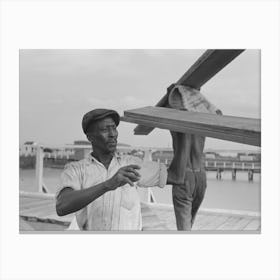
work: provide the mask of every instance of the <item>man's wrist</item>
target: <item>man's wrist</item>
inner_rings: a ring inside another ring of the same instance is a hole
[[[105,186],[104,185],[105,192],[110,191],[114,189],[112,180],[110,179],[108,179],[108,180],[104,182],[104,184]]]
[[[109,191],[110,189],[110,179],[104,182],[104,188],[105,192]]]

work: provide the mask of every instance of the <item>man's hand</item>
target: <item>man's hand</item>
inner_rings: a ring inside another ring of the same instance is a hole
[[[116,174],[108,180],[108,189],[110,190],[114,190],[117,188],[126,184],[133,186],[135,182],[139,180],[141,176],[140,175],[137,171],[138,168],[138,171],[141,167],[138,165],[130,165],[122,167],[116,172]]]
[[[137,165],[129,165],[121,168],[117,171],[115,175],[108,180],[99,184],[84,189],[76,190],[71,189],[71,187],[67,188],[67,185],[60,193],[57,198],[56,205],[56,210],[58,215],[61,216],[76,212],[88,205],[90,203],[98,198],[108,191],[113,190],[127,183],[133,186],[133,183],[140,179],[140,174],[136,171],[141,167]]]

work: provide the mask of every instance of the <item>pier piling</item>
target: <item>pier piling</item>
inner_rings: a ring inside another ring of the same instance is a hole
[[[232,169],[232,180],[236,180],[236,169],[234,169],[236,168]]]

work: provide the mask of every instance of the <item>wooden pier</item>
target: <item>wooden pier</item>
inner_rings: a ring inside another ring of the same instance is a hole
[[[34,231],[63,231],[67,229],[71,222],[75,214],[72,214],[61,217],[56,214],[55,207],[55,200],[53,194],[32,193],[20,192],[19,201],[19,229],[20,233]],[[235,211],[216,209],[201,209],[198,214],[193,228],[193,232],[201,231],[202,232],[213,231],[217,233],[222,232],[230,232],[228,233],[239,232],[260,233],[261,226],[259,214],[254,212]],[[173,232],[177,232],[174,211],[172,205],[152,203],[145,203],[141,203],[141,207],[143,222],[143,231],[171,233]]]

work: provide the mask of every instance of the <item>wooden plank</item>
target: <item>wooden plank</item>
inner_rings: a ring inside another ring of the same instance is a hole
[[[153,228],[158,226],[160,224],[160,220],[156,217],[152,218],[152,217],[145,219],[144,217],[143,221],[142,226],[143,224],[143,228],[152,230]]]
[[[231,226],[233,227],[229,228],[232,230],[243,230],[252,220],[252,218],[239,218],[241,219]]]
[[[176,84],[179,84],[189,86],[198,89],[227,65],[234,59],[244,51],[243,49],[216,49],[212,50],[207,50],[189,69],[177,82]],[[154,128],[148,126],[138,125],[134,130],[135,135],[146,135],[150,133]],[[160,107],[165,107],[167,104],[168,96],[167,92],[155,106]]]
[[[42,203],[42,201],[38,199],[30,198],[32,199],[26,198],[24,198],[20,197],[19,202],[20,209],[22,207],[23,209],[26,205],[27,206],[34,204],[36,205],[38,203]],[[51,202],[49,201],[51,200],[46,200],[46,203],[48,203],[48,201]]]
[[[217,215],[222,216],[220,215],[235,216],[252,218],[261,217],[260,212],[251,211],[237,210],[228,209],[212,208],[200,208],[199,211],[200,214],[215,215]]]
[[[219,227],[222,223],[224,223],[229,217],[225,215],[216,216],[215,214],[215,218],[214,220],[210,220],[210,222],[205,224],[202,229],[201,227],[200,230],[216,230],[218,226]],[[212,215],[214,214],[210,214],[209,217]]]
[[[19,218],[19,230],[22,231],[32,231],[35,229],[23,219],[21,218]]]
[[[219,227],[218,226],[217,230],[240,230],[244,231],[249,230],[258,230],[260,223],[260,219],[258,218],[249,218],[235,217],[231,217],[224,223]]]
[[[19,193],[20,197],[34,198],[49,199],[55,199],[55,194],[49,193],[44,193],[32,192],[20,191]]]
[[[167,208],[157,204],[147,203],[141,203],[141,209],[143,228],[144,231],[165,230],[176,230],[174,211],[169,207]]]
[[[38,220],[32,221],[28,218],[26,222],[27,223],[32,227],[32,230],[33,231],[64,231],[67,227],[68,226],[62,223],[50,223],[46,221],[42,221]],[[31,230],[26,229],[26,230],[20,228],[20,233],[28,233],[28,231],[31,231]]]
[[[169,212],[166,208],[165,210],[161,210],[157,211],[157,214],[160,220],[161,225],[162,224],[165,224],[166,229],[171,230],[177,230],[176,221],[174,210],[170,211]]]
[[[46,205],[42,204],[44,205],[37,205],[36,207],[25,209],[20,210],[20,215],[23,216],[42,216],[42,213],[50,213],[55,214],[56,212],[54,204]]]
[[[183,111],[167,108],[154,107],[150,106],[142,108],[126,111],[124,113],[124,117],[120,118],[124,121],[135,123],[185,133],[196,134],[214,138],[236,142],[256,146],[261,146],[261,129],[260,120],[256,119],[230,116],[223,116],[212,114]]]
[[[212,215],[198,214],[197,215],[194,222],[192,229],[193,230],[202,230],[204,229],[204,225],[205,227],[209,222],[213,222],[215,220],[215,216]]]
[[[231,217],[226,220],[226,221],[216,228],[216,230],[231,230],[234,224],[240,220],[240,218],[238,217]]]
[[[33,208],[33,209],[37,207],[43,206],[54,205],[54,202],[49,200],[45,200],[47,201],[20,201],[20,211],[27,209],[29,209]]]
[[[70,217],[66,216],[60,217],[56,215],[52,215],[41,218],[43,217],[29,216],[23,216],[24,219],[29,222],[33,222],[35,223],[39,222],[46,223],[57,224],[61,224],[67,226],[69,226],[73,218],[74,217]]]
[[[211,49],[204,52],[203,54],[190,68],[177,82],[179,84],[189,86],[198,89],[214,76],[234,59],[244,51],[244,49]]]
[[[244,227],[243,230],[260,230],[261,224],[260,219],[254,219],[248,224],[246,224],[248,225]]]
[[[74,217],[74,214],[70,214],[65,216],[58,216],[57,214],[53,214],[51,215],[47,215],[44,219],[47,221],[51,221],[56,222],[54,221],[61,222],[66,224],[70,224],[72,221]]]
[[[155,225],[143,226],[142,230],[145,231],[161,231],[163,230],[166,231],[170,229],[166,227],[167,226],[163,224],[159,224],[159,223]]]

